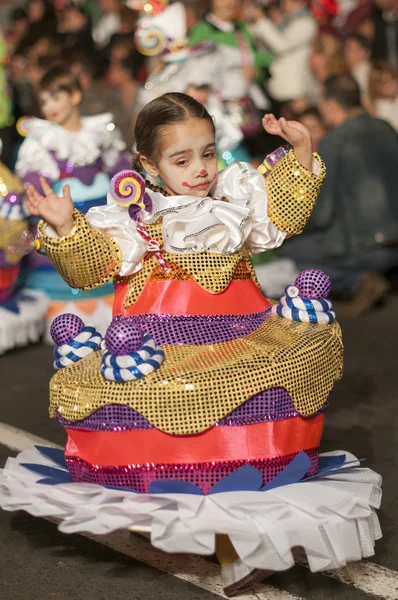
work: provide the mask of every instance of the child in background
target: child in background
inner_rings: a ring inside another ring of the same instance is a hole
[[[32,183],[38,186],[40,177],[45,175],[56,194],[66,184],[72,191],[76,207],[85,214],[91,207],[105,204],[110,178],[117,172],[130,166],[131,161],[124,153],[125,145],[114,125],[110,113],[82,118],[79,111],[82,93],[78,78],[61,63],[52,67],[38,83],[38,96],[42,112],[45,120],[34,118],[27,121],[26,126],[28,134],[19,151],[16,167],[16,173],[25,184]],[[90,318],[100,329],[109,321],[110,309],[107,303],[102,301],[102,297],[109,295],[112,291],[112,287],[108,286],[94,292],[80,292],[76,299],[76,291],[67,286],[45,257],[36,254],[29,257],[29,268],[26,273],[26,287],[44,290],[52,301],[48,317],[54,317],[60,312],[84,313],[85,318],[90,312]]]
[[[374,115],[386,121],[398,132],[398,73],[390,64],[383,62],[379,63],[375,63],[372,69],[370,77],[369,94],[372,109]]]

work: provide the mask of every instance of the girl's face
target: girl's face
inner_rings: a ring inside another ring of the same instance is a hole
[[[180,123],[163,126],[159,146],[160,156],[156,163],[142,158],[143,165],[150,174],[161,178],[164,189],[173,195],[184,195],[200,197],[206,197],[215,183],[217,175],[217,162],[214,131],[211,124],[205,119],[197,119],[191,118]]]
[[[42,92],[39,96],[40,105],[43,116],[49,121],[62,125],[69,119],[80,103],[81,97],[80,92],[75,92],[71,94],[65,91],[60,91],[56,92]]]

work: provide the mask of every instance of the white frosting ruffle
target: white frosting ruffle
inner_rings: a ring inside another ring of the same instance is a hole
[[[295,562],[292,550],[298,546],[304,548],[312,572],[343,567],[349,562],[373,556],[375,541],[382,536],[376,511],[381,504],[381,477],[370,469],[364,468],[338,472],[322,478],[279,487],[266,491],[232,491],[204,496],[184,493],[136,494],[122,489],[117,490],[87,483],[61,483],[55,486],[36,483],[44,477],[22,467],[20,463],[31,463],[60,468],[33,448],[9,459],[0,474],[0,506],[6,510],[24,510],[35,516],[53,518],[60,522],[59,529],[65,533],[88,532],[97,535],[124,529],[149,532],[153,546],[169,553],[188,553],[211,556],[215,550],[215,536],[222,533],[228,535],[241,561],[246,568],[279,571],[291,568]],[[356,458],[346,453],[346,462]]]
[[[82,128],[76,132],[71,132],[56,124],[42,119],[33,118],[28,122],[29,134],[22,144],[20,148],[16,165],[16,173],[20,178],[31,172],[39,172],[50,179],[57,180],[59,176],[59,169],[57,164],[49,152],[55,152],[60,160],[70,160],[74,165],[81,166],[92,165],[99,157],[103,159],[106,168],[111,168],[116,164],[121,152],[126,149],[120,133],[114,126],[110,112],[94,116],[81,118]]]
[[[37,343],[45,331],[46,321],[46,315],[48,308],[49,302],[44,293],[38,290],[27,290],[23,292],[25,297],[17,300],[19,313],[15,313],[0,306],[0,355],[14,348],[28,345],[30,343]]]

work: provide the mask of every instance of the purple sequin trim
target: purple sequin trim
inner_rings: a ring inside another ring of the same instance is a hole
[[[238,426],[286,419],[295,417],[299,415],[287,391],[282,388],[272,388],[256,395],[245,402],[216,424],[216,426]],[[109,405],[97,410],[85,419],[75,422],[67,421],[57,413],[56,418],[64,428],[93,430],[98,431],[119,431],[137,429],[143,430],[154,428],[147,419],[131,408],[120,405]],[[324,412],[327,407],[326,403],[320,412]]]
[[[170,479],[190,482],[200,487],[204,494],[208,494],[210,490],[217,482],[245,464],[250,464],[261,472],[264,484],[275,478],[291,461],[297,453],[286,455],[270,459],[259,459],[248,461],[241,460],[233,461],[200,463],[180,465],[174,464],[157,464],[149,463],[142,465],[129,465],[114,467],[104,467],[88,463],[80,459],[65,456],[73,482],[85,482],[111,486],[130,488],[141,493],[148,493],[150,482],[156,479]],[[312,464],[306,476],[314,475],[318,470],[318,463],[319,447],[305,450]]]
[[[145,314],[126,317],[118,316],[112,321],[123,320],[141,328],[146,332],[160,345],[199,345],[223,342],[246,336],[254,331],[271,316],[271,308],[264,311],[240,315],[169,315]]]

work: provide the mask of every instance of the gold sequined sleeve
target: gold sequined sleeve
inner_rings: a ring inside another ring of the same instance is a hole
[[[314,153],[314,159],[319,163],[319,174],[315,174],[307,170],[296,158],[294,150],[290,150],[287,155],[274,166],[265,181],[268,200],[268,214],[271,221],[280,231],[290,234],[298,234],[302,232],[312,212],[321,189],[326,172],[324,163],[319,155]]]
[[[113,279],[120,269],[122,258],[120,249],[115,240],[104,232],[91,226],[80,212],[75,210],[74,214],[75,226],[67,236],[57,238],[49,237],[44,234],[45,222],[41,220],[38,227],[38,234],[43,248],[64,280],[74,289],[90,290],[106,283]]]

